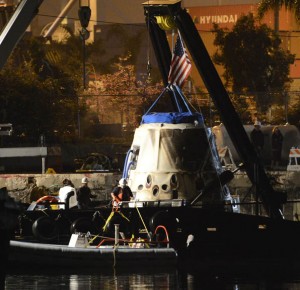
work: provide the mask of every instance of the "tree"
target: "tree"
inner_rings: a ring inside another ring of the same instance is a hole
[[[78,110],[86,132],[92,133],[99,126],[101,121],[98,117],[99,110],[94,109],[97,105],[89,103],[83,94],[90,94],[88,90],[82,91],[82,64],[82,41],[79,37],[71,34],[63,43],[54,42],[46,42],[44,38],[23,38],[13,52],[6,65],[0,73],[0,84],[2,88],[0,95],[1,108],[0,113],[0,123],[13,123],[14,135],[10,140],[11,142],[14,137],[19,138],[16,143],[25,144],[31,146],[37,144],[40,135],[44,133],[48,146],[52,138],[56,142],[77,140]],[[133,64],[136,60],[136,56],[141,47],[138,43],[142,33],[138,33],[130,38],[134,42],[126,41],[126,53],[122,52],[125,57],[118,56],[118,61],[111,63],[119,52],[108,58],[106,73],[100,77],[102,85],[100,91],[96,90],[93,94],[103,93],[99,107],[103,108],[102,113],[108,115],[111,111],[123,116],[122,122],[134,127],[144,112],[161,91],[162,87],[149,80],[142,82],[137,79],[136,68]],[[87,72],[92,66],[94,75],[103,70],[98,70],[99,62],[93,63],[96,58],[96,52],[101,54],[105,52],[103,48],[103,41],[100,40],[92,44],[87,44],[86,51],[86,64]],[[133,49],[133,56],[125,54]]]
[[[13,52],[5,66],[0,73],[0,83],[2,87],[0,94],[1,109],[0,122],[9,123],[13,123],[14,133],[14,138],[21,138],[22,142],[32,146],[37,144],[41,134],[45,134],[47,143],[57,134],[61,137],[74,135],[76,129],[77,115],[77,96],[78,84],[72,74],[68,74],[64,69],[51,63],[47,55],[49,47],[44,42],[37,38],[24,39],[19,44]],[[58,53],[58,57],[62,56]]]
[[[265,14],[267,12],[270,10],[275,10],[279,8],[285,7],[285,8],[294,12],[294,15],[297,21],[300,22],[300,2],[297,0],[261,0],[258,7],[258,14],[259,18],[262,18]]]
[[[261,25],[257,25],[252,14],[248,14],[239,18],[236,24],[230,32],[224,29],[220,29],[217,24],[214,26],[215,38],[214,43],[217,47],[217,52],[213,55],[213,59],[216,64],[223,66],[225,70],[224,77],[226,86],[231,87],[234,93],[250,95],[248,94],[255,94],[257,106],[259,111],[265,112],[274,100],[271,96],[270,92],[279,92],[283,93],[288,87],[291,80],[289,77],[289,66],[294,62],[295,56],[284,50],[280,47],[281,41],[277,34],[265,24]]]
[[[86,92],[86,97],[93,95],[97,97],[98,104],[93,106],[94,101],[93,98],[87,98],[87,107],[97,107],[98,112],[102,115],[106,115],[106,118],[110,118],[106,123],[119,123],[126,124],[131,128],[135,128],[141,120],[142,116],[152,103],[162,91],[163,88],[162,83],[154,83],[148,79],[144,82],[137,80],[135,68],[131,63],[131,55],[129,54],[123,57],[119,57],[119,61],[113,65],[111,69],[113,73],[100,75],[101,86],[97,89],[92,89]],[[99,95],[101,100],[99,102],[98,99]]]

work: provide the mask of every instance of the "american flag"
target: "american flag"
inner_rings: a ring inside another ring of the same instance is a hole
[[[191,70],[191,63],[188,56],[181,39],[180,34],[178,34],[173,53],[168,78],[168,83],[171,84],[176,84],[180,87],[182,87],[188,77]]]

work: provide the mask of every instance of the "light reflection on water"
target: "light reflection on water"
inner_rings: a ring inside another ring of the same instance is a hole
[[[176,275],[163,273],[151,274],[136,274],[134,273],[130,274],[128,274],[113,275],[94,274],[90,275],[86,274],[54,275],[36,275],[22,274],[20,275],[10,274],[6,276],[5,289],[9,290],[14,289],[32,290],[37,289],[51,289],[55,290],[62,289],[78,290],[82,289],[86,290],[91,289],[138,289],[182,289],[177,287]]]
[[[126,290],[159,289],[213,289],[250,290],[254,289],[265,290],[282,290],[280,289],[296,290],[300,289],[300,280],[290,278],[286,278],[276,275],[257,276],[246,275],[242,277],[238,277],[233,274],[226,276],[219,276],[214,273],[204,273],[200,271],[193,271],[193,273],[188,273],[184,271],[157,269],[145,272],[128,271],[124,272],[118,271],[107,271],[98,273],[86,274],[87,273],[79,274],[52,274],[26,274],[22,273],[16,274],[11,273],[6,275],[5,286],[5,290],[18,290],[16,289],[29,290],[45,289],[62,290],[67,289],[74,290],[107,289],[111,290],[115,289],[118,290],[122,289]]]

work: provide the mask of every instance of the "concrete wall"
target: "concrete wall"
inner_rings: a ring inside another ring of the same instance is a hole
[[[89,180],[89,186],[94,194],[98,195],[97,196],[96,200],[100,200],[109,199],[112,188],[114,187],[116,183],[121,177],[121,173],[92,173],[90,174],[4,174],[0,175],[0,188],[6,187],[8,191],[10,196],[14,198],[16,201],[27,202],[29,203],[30,187],[29,182],[34,178],[36,181],[37,186],[43,186],[50,192],[57,192],[62,185],[62,181],[66,178],[70,179],[73,183],[76,189],[80,187],[82,178],[86,176]]]

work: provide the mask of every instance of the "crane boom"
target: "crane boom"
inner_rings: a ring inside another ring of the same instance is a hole
[[[25,32],[28,26],[37,13],[39,8],[43,1],[44,0],[22,0],[19,4],[5,27],[2,32],[0,36],[0,56],[1,54],[0,63],[0,69],[2,69],[6,62],[10,54],[21,38]]]
[[[171,61],[171,53],[166,36],[166,32],[162,30],[157,22],[157,16],[169,16],[173,20],[181,34],[188,49],[191,55],[195,65],[201,76],[213,101],[221,116],[223,122],[234,145],[244,164],[244,167],[251,182],[256,186],[257,192],[261,197],[265,208],[271,217],[283,219],[281,208],[285,198],[283,193],[274,190],[266,173],[263,165],[248,137],[246,132],[223,84],[219,76],[204,44],[193,22],[191,17],[186,10],[181,7],[181,1],[172,0],[170,1],[150,0],[143,3],[146,20],[154,49],[164,82],[166,84]]]

